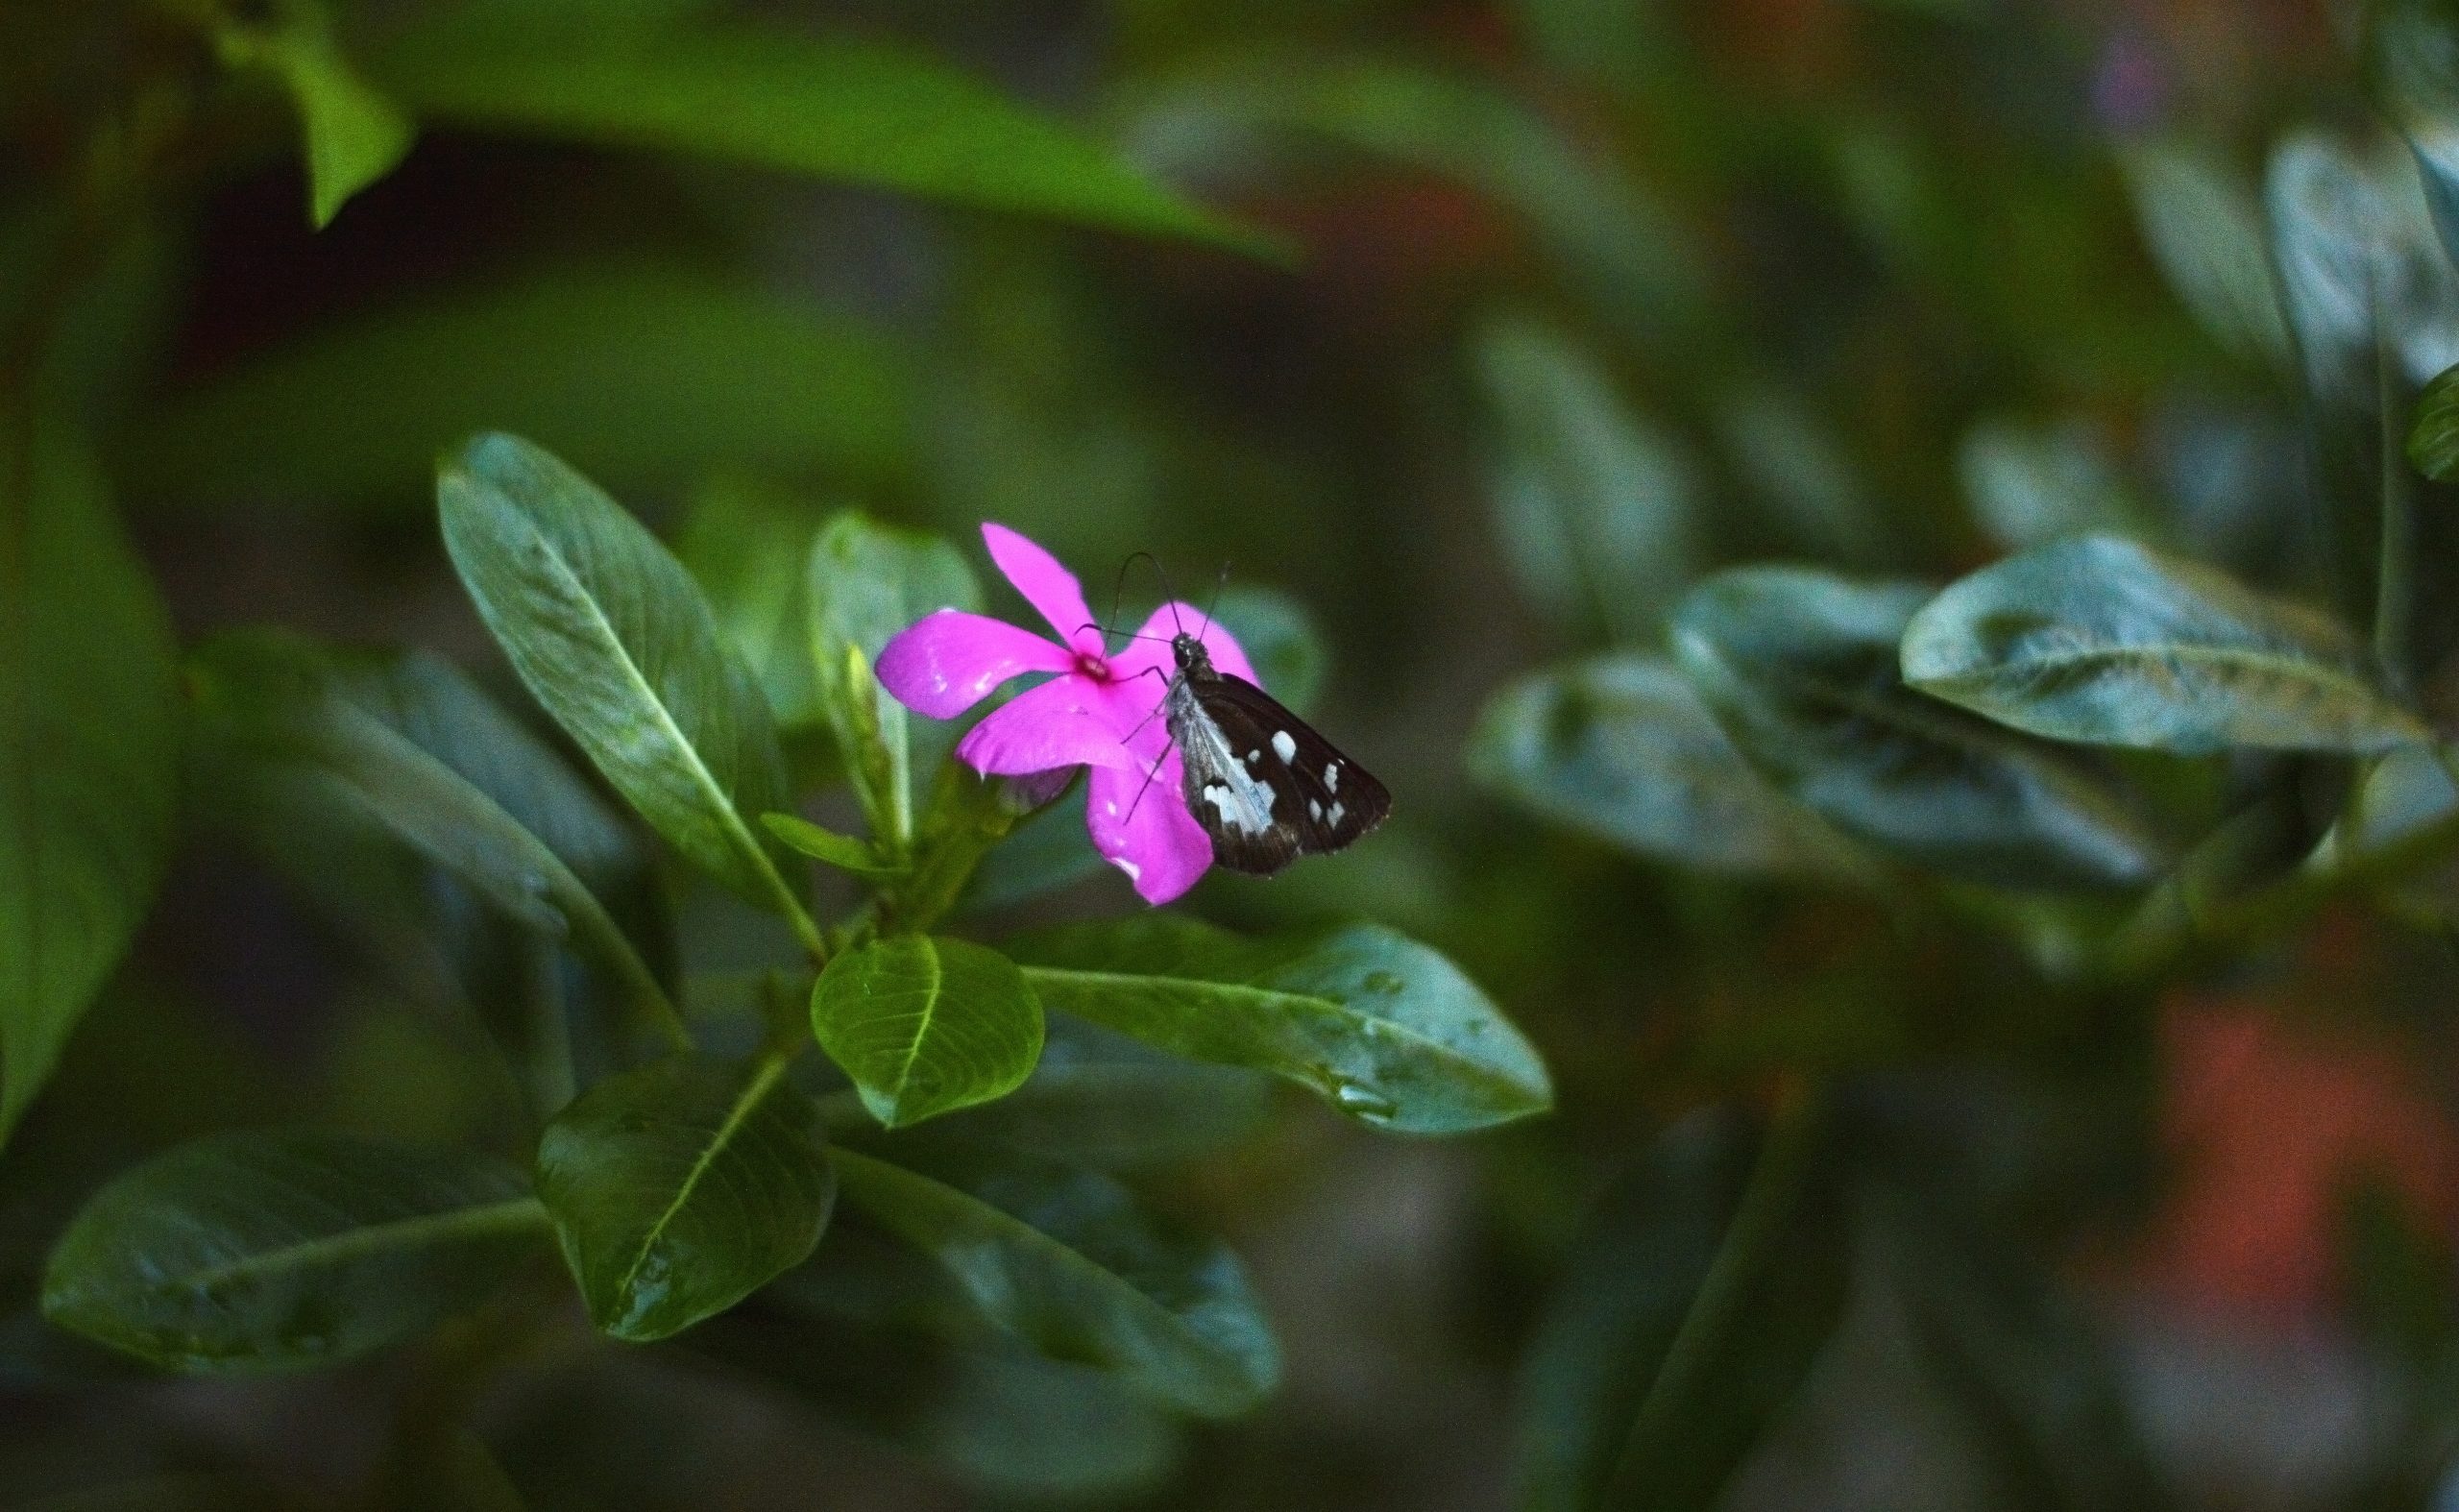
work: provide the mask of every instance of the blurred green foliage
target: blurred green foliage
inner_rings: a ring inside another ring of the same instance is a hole
[[[2451,1497],[2459,776],[2445,731],[2459,709],[2459,13],[2441,0],[1363,0],[970,7],[703,0],[17,0],[0,9],[0,1506],[709,1506],[1065,1504],[1173,1507],[2439,1508]],[[1217,605],[1271,689],[1383,775],[1397,817],[1356,848],[1148,915],[1091,848],[1072,792],[972,775],[871,674],[889,638],[942,604],[1027,618],[972,548],[985,519],[1046,542],[1116,625],[1179,589]]]

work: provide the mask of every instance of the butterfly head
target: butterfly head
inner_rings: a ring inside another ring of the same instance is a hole
[[[1181,631],[1172,636],[1171,645],[1178,670],[1182,675],[1210,676],[1214,671],[1208,652],[1203,642],[1194,634]]]

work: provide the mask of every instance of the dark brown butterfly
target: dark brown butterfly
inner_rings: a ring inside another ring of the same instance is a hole
[[[1302,856],[1339,851],[1374,828],[1390,813],[1390,794],[1381,783],[1256,685],[1215,669],[1201,639],[1182,630],[1170,641],[1178,669],[1162,706],[1168,731],[1183,761],[1183,799],[1211,840],[1216,862],[1230,869],[1257,875],[1275,874]]]

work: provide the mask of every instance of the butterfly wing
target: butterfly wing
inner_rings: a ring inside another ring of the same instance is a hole
[[[1164,712],[1182,757],[1186,804],[1212,840],[1216,861],[1233,870],[1270,876],[1303,855],[1340,850],[1377,825],[1389,814],[1390,796],[1380,782],[1259,688],[1232,674],[1217,673],[1181,678]]]

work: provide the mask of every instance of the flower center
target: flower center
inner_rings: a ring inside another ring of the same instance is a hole
[[[1109,681],[1110,671],[1104,656],[1098,653],[1079,651],[1075,657],[1077,670],[1083,674],[1098,681]]]

